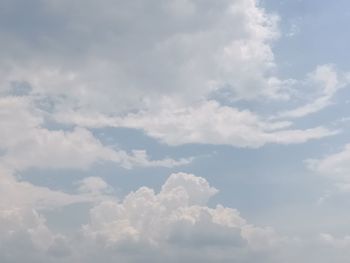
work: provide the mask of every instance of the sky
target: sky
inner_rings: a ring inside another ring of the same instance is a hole
[[[349,113],[350,91],[349,37],[347,33],[350,20],[350,6],[348,1],[290,0],[102,0],[0,0],[0,263],[59,263],[94,262],[115,263],[165,262],[308,263],[349,262],[350,256],[350,176],[350,117]]]

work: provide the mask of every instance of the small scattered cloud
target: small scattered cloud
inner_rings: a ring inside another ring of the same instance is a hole
[[[291,110],[289,110],[282,112],[277,115],[277,118],[301,118],[318,112],[324,109],[334,103],[332,100],[336,93],[350,83],[347,74],[349,73],[338,72],[333,65],[321,65],[316,68],[311,74],[309,74],[305,83],[307,85],[315,87],[315,93],[317,97],[313,98],[309,95],[312,101],[306,104]]]
[[[350,144],[347,144],[339,151],[335,153],[327,155],[322,158],[318,159],[309,159],[305,161],[308,168],[317,173],[323,175],[327,176],[335,181],[335,182],[348,184],[350,181]]]

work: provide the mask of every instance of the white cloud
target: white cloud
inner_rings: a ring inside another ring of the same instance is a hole
[[[343,183],[350,183],[350,144],[346,144],[341,151],[326,156],[320,159],[312,159],[306,160],[306,163],[310,169],[320,174],[328,176],[336,181]]]
[[[308,76],[305,84],[300,86],[305,87],[304,85],[308,86],[315,87],[315,93],[317,97],[315,99],[314,95],[306,95],[305,90],[301,91],[301,96],[305,97],[309,97],[313,100],[305,105],[304,105],[291,110],[285,111],[278,114],[277,117],[290,118],[298,118],[306,116],[320,111],[332,104],[332,100],[337,91],[346,86],[349,82],[349,80],[346,73],[341,72],[337,71],[333,65],[320,65],[311,73]]]
[[[32,167],[56,169],[62,168],[69,169],[87,169],[95,163],[103,161],[109,161],[114,162],[125,168],[129,169],[135,166],[146,167],[171,167],[189,164],[192,158],[176,160],[168,158],[160,160],[150,160],[145,150],[135,150],[130,154],[124,151],[117,151],[101,144],[88,130],[81,128],[77,128],[70,132],[56,131],[51,131],[44,129],[38,129],[32,135],[31,140],[25,141],[26,144],[15,145],[15,147],[7,149],[6,153],[0,160],[6,166],[20,170]]]
[[[31,38],[27,38],[19,28],[3,29],[4,48],[19,55],[7,59],[5,65],[0,65],[1,85],[2,93],[13,94],[17,87],[28,87],[22,100],[29,100],[35,110],[42,109],[48,119],[55,115],[58,121],[74,123],[86,127],[103,124],[109,126],[142,129],[150,136],[170,145],[192,143],[225,144],[241,147],[259,147],[268,143],[288,144],[305,142],[312,139],[322,138],[337,133],[324,127],[316,127],[303,130],[285,128],[293,123],[266,121],[253,112],[223,106],[207,99],[210,94],[224,88],[230,90],[234,100],[264,98],[289,99],[288,80],[281,80],[274,74],[276,65],[270,43],[279,36],[277,16],[266,12],[255,0],[225,0],[215,3],[208,1],[165,1],[153,0],[146,5],[142,0],[132,4],[122,1],[110,1],[99,5],[95,1],[81,2],[59,1],[41,2],[35,13],[37,21],[42,21],[36,27]],[[127,168],[134,166],[158,166],[171,167],[191,163],[191,158],[176,160],[166,158],[162,160],[151,160],[143,150],[130,153],[116,151],[104,146],[85,129],[81,128],[67,132],[42,129],[39,117],[34,134],[28,134],[42,159],[23,155],[22,146],[32,147],[29,142],[9,152],[6,162],[27,167],[45,165],[55,168],[60,167],[59,157],[71,167],[87,167],[97,161],[112,160]],[[9,3],[9,14],[4,19],[12,23],[16,13],[17,0]],[[22,53],[17,52],[18,46],[8,44],[21,39],[27,48],[21,47]],[[316,75],[326,82],[321,74],[324,70],[331,77],[331,69],[320,69]],[[64,149],[55,147],[59,141],[67,141]],[[48,159],[54,152],[59,158],[55,163]],[[309,107],[314,110],[316,104],[325,105],[322,99]],[[84,157],[73,162],[72,155]],[[29,8],[27,16],[32,17],[34,10]],[[55,25],[49,32],[45,24]],[[27,30],[31,31],[35,25],[29,24]],[[76,111],[88,117],[76,116]],[[325,85],[330,90],[333,82]],[[33,44],[41,47],[39,53]],[[302,115],[310,109],[301,109]],[[78,45],[80,51],[72,52]],[[97,125],[95,117],[100,118]]]
[[[174,194],[180,189],[184,188],[183,189],[186,193],[190,193],[189,200],[188,199],[189,204],[206,204],[210,197],[211,197],[218,192],[215,188],[209,186],[208,182],[203,178],[194,176],[190,174],[182,173],[177,174],[172,174],[164,184],[161,189],[160,194],[165,193],[169,193],[175,191]]]
[[[79,182],[79,189],[78,187],[79,192],[86,193],[94,193],[98,194],[109,190],[109,187],[107,183],[99,177],[87,177],[85,178]]]
[[[64,254],[69,252],[69,248],[64,246],[65,236],[55,233],[47,226],[45,217],[40,212],[44,210],[53,210],[61,208],[68,205],[79,203],[87,203],[92,201],[89,196],[69,194],[59,191],[55,191],[45,187],[36,186],[28,182],[17,179],[14,173],[0,165],[0,262],[29,262],[33,263],[38,262],[51,262],[50,256],[46,253],[55,253],[58,257],[58,253]]]
[[[63,192],[50,190],[49,188],[36,186],[28,182],[24,181],[19,181],[15,176],[13,172],[0,166],[0,177],[1,181],[0,188],[1,195],[0,202],[0,210],[13,209],[20,208],[24,207],[28,209],[37,209],[50,207],[63,206],[79,202],[85,202],[89,201],[86,197],[71,195]]]
[[[21,262],[25,257],[27,262],[92,262],[96,260],[101,260],[105,262],[114,262],[116,257],[122,262],[143,262],[147,259],[153,262],[160,262],[166,259],[170,262],[175,262],[180,258],[186,262],[194,262],[191,260],[205,260],[202,262],[213,262],[217,260],[249,259],[252,254],[270,250],[280,246],[287,240],[279,236],[270,228],[257,227],[247,223],[236,210],[219,205],[214,208],[207,207],[207,202],[217,191],[203,178],[184,173],[171,174],[158,193],[147,187],[142,187],[126,196],[120,201],[110,198],[102,198],[98,195],[110,187],[102,179],[95,177],[86,178],[80,183],[79,190],[82,194],[70,197],[71,202],[64,202],[59,201],[65,194],[34,186],[29,183],[19,182],[9,175],[7,179],[12,181],[12,187],[7,191],[0,191],[1,202],[0,217],[0,260],[6,262]],[[41,210],[54,209],[71,203],[72,200],[80,202],[95,202],[90,211],[90,222],[74,233],[55,233],[47,224]],[[43,199],[47,198],[45,205],[40,204],[39,196]],[[14,253],[15,249],[21,247],[22,253]],[[94,192],[97,195],[86,195]],[[6,177],[1,177],[3,182]]]
[[[0,113],[2,122],[4,125],[0,132],[0,148],[5,152],[0,158],[0,164],[11,169],[22,170],[32,167],[56,169],[59,168],[87,169],[93,164],[100,161],[112,161],[126,168],[132,168],[133,166],[148,167],[152,166],[171,167],[188,164],[192,161],[192,158],[176,160],[169,158],[158,160],[151,160],[144,150],[135,150],[130,154],[121,150],[115,150],[107,146],[105,146],[86,129],[78,127],[71,131],[51,130],[43,127],[44,123],[43,115],[33,104],[29,98],[25,97],[20,98],[16,97],[2,97],[0,100]]]
[[[189,164],[194,158],[152,160],[146,150],[121,150],[103,144],[88,128],[95,127],[124,127],[142,130],[151,137],[170,145],[197,143],[257,148],[269,143],[289,144],[300,143],[333,135],[338,132],[322,126],[305,129],[293,128],[294,122],[265,118],[258,113],[227,106],[208,99],[224,90],[229,90],[231,102],[246,100],[252,102],[269,99],[288,100],[291,95],[290,84],[297,81],[279,79],[271,43],[279,37],[278,17],[265,11],[256,0],[137,0],[133,1],[59,0],[5,0],[1,14],[0,41],[0,99],[0,261],[6,263],[26,262],[33,263],[114,262],[127,263],[150,262],[258,262],[263,263],[286,262],[330,262],[321,256],[316,261],[304,256],[294,246],[294,239],[277,234],[274,228],[250,224],[236,209],[220,205],[212,206],[207,203],[218,191],[203,178],[185,173],[172,174],[158,191],[144,186],[118,200],[113,195],[113,188],[99,177],[88,177],[78,182],[75,195],[35,185],[19,178],[21,172],[33,167],[46,170],[73,169],[88,169],[96,163],[113,162],[125,168],[140,167],[173,167]],[[313,94],[315,101],[290,111],[282,112],[278,118],[292,118],[303,117],[320,110],[331,104],[334,94],[347,83],[348,78],[328,64],[317,68],[308,78],[305,85],[320,86]],[[44,215],[48,210],[56,212],[70,205],[90,204],[89,216],[76,231],[61,232],[53,227]],[[343,167],[336,172],[346,183],[348,152],[347,146],[343,152],[318,160],[308,161],[314,171],[329,174],[334,168]],[[320,241],[333,248],[348,249],[348,237],[339,240],[325,233]],[[50,128],[47,121],[58,120],[57,127],[65,123],[74,124],[74,129]]]
[[[3,85],[1,89],[12,90],[15,83],[20,84],[26,83],[33,89],[29,92],[38,96],[48,96],[56,103],[56,107],[72,108],[76,107],[107,112],[113,112],[144,107],[163,96],[170,96],[181,100],[190,101],[205,97],[211,92],[223,87],[231,90],[236,98],[250,99],[265,96],[272,98],[286,98],[287,94],[283,92],[283,83],[274,75],[275,65],[271,42],[278,37],[277,16],[266,12],[255,0],[223,0],[218,2],[204,1],[193,1],[153,0],[147,3],[139,0],[132,4],[120,0],[101,3],[94,1],[29,1],[26,13],[22,14],[22,1],[9,1],[3,19],[8,26],[0,28],[2,39],[0,48],[7,51],[7,55],[3,54],[3,62],[0,66]],[[27,17],[29,22],[25,25],[13,17]]]
[[[131,113],[123,117],[110,117],[102,115],[90,115],[88,116],[77,113],[63,113],[56,115],[56,120],[66,123],[75,123],[79,125],[91,127],[101,127],[105,126],[134,128],[143,130],[150,136],[170,145],[176,145],[190,143],[223,144],[231,145],[239,147],[249,147],[256,148],[268,143],[288,144],[297,143],[302,143],[312,139],[317,139],[336,134],[338,131],[330,130],[324,127],[318,127],[302,130],[288,128],[293,123],[278,121],[265,121],[255,114],[247,110],[238,110],[232,107],[222,106],[214,101],[208,101],[187,107],[179,107],[168,102],[161,110],[157,109],[153,111],[144,111],[137,113]]]
[[[346,144],[339,150],[335,152],[329,154],[317,159],[316,158],[312,159],[311,158],[304,161],[304,162],[309,170],[319,175],[329,179],[332,187],[325,192],[319,199],[318,204],[322,204],[329,200],[335,199],[340,196],[345,199],[349,192],[350,194],[350,144]]]
[[[1,261],[6,263],[13,262],[45,262],[44,258],[48,258],[46,262],[51,262],[46,253],[47,249],[54,248],[56,241],[61,238],[53,234],[47,227],[44,219],[39,214],[32,210],[20,209],[13,208],[9,210],[0,210],[0,251],[1,255],[0,257]]]
[[[93,177],[84,179],[80,184],[78,190],[82,193],[72,197],[80,198],[80,202],[92,202],[87,224],[75,231],[65,232],[53,231],[41,211],[67,205],[71,202],[60,202],[61,196],[53,191],[17,181],[9,191],[0,191],[1,202],[0,217],[0,260],[4,262],[54,263],[63,262],[67,263],[80,262],[114,262],[117,257],[119,262],[165,262],[213,262],[262,262],[267,263],[288,262],[326,262],[330,255],[336,255],[340,262],[346,262],[345,258],[338,255],[348,248],[348,237],[337,239],[329,234],[321,234],[318,240],[303,240],[279,235],[273,228],[256,226],[247,222],[236,209],[219,205],[212,207],[208,206],[209,198],[218,192],[203,178],[184,173],[171,174],[158,193],[153,189],[144,186],[135,191],[131,192],[119,201],[110,196],[109,198],[100,198],[104,191],[110,188],[101,178]],[[38,206],[39,196],[46,201],[45,205]],[[23,191],[24,185],[32,191]],[[321,255],[311,251],[323,251]],[[26,202],[31,199],[35,202]]]
[[[257,251],[264,251],[275,248],[283,244],[286,240],[276,234],[273,229],[256,227],[247,223],[239,214],[237,210],[218,205],[214,209],[206,206],[207,200],[218,191],[211,187],[205,179],[190,174],[179,173],[170,175],[158,194],[153,189],[142,187],[136,191],[129,194],[120,202],[106,201],[96,205],[90,212],[90,223],[84,226],[84,235],[89,239],[91,238],[109,250],[119,252],[123,255],[123,249],[132,249],[134,255],[127,254],[125,262],[139,262],[138,257],[142,258],[144,256],[153,262],[168,260],[172,262],[180,258],[186,262],[190,262],[190,257],[197,261],[201,259],[205,262],[211,262],[222,259],[233,260],[243,256],[248,257],[247,249],[253,254]],[[197,250],[202,251],[202,255],[196,253]],[[149,252],[154,253],[151,257]]]

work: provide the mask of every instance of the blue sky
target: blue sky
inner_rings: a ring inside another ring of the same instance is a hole
[[[344,0],[333,3],[329,1],[184,0],[84,1],[2,0],[0,7],[0,261],[5,263],[34,262],[56,263],[89,262],[235,262],[239,263],[316,262],[349,262],[350,239],[348,198],[350,191],[349,92],[350,72],[347,27],[350,18],[349,3]]]

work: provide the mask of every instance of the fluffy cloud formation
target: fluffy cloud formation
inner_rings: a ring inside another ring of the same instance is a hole
[[[130,154],[121,150],[116,150],[104,145],[89,131],[83,128],[76,128],[70,131],[58,130],[52,130],[43,127],[45,122],[43,113],[37,108],[29,98],[23,97],[11,97],[0,97],[0,116],[2,121],[3,127],[0,132],[0,149],[5,152],[0,157],[0,164],[10,169],[20,170],[24,170],[31,167],[56,169],[60,168],[87,169],[93,164],[100,161],[109,161],[117,163],[123,167],[128,168],[135,166],[148,167],[152,166],[171,167],[190,163],[192,159],[185,159],[175,160],[168,158],[160,160],[150,160],[147,154],[144,150],[135,150]]]
[[[156,248],[167,243],[182,246],[188,245],[197,247],[216,246],[241,246],[246,243],[257,249],[277,245],[280,240],[272,229],[257,228],[248,224],[239,214],[237,210],[223,207],[219,205],[215,208],[206,207],[208,200],[218,191],[214,188],[209,186],[208,182],[203,178],[184,173],[171,174],[157,195],[152,188],[143,187],[138,190],[127,195],[121,203],[103,202],[91,209],[91,224],[84,226],[85,234],[105,241],[106,245],[118,244],[125,242],[145,243]]]
[[[65,247],[63,248],[61,244],[64,239],[62,236],[53,234],[48,228],[45,223],[45,219],[41,217],[38,213],[32,210],[18,209],[13,209],[9,210],[0,210],[0,250],[1,254],[0,258],[2,262],[6,263],[15,262],[28,262],[32,263],[39,262],[52,262],[49,258],[50,253],[62,253],[62,255],[69,254],[69,248]]]
[[[164,1],[154,0],[150,2],[138,1],[131,3],[123,1],[106,1],[102,3],[95,1],[45,1],[35,0],[27,1],[5,1],[1,17],[3,22],[0,28],[2,50],[7,50],[7,54],[2,54],[4,63],[0,66],[2,78],[9,82],[8,88],[13,89],[13,85],[24,83],[30,86],[33,94],[44,94],[53,98],[66,107],[97,108],[104,111],[113,111],[138,107],[143,104],[147,106],[151,100],[163,96],[170,96],[192,101],[206,96],[211,92],[221,88],[229,88],[236,98],[252,98],[261,95],[273,98],[285,97],[281,89],[284,84],[273,75],[275,65],[270,43],[278,36],[277,17],[268,13],[253,0],[235,0],[205,1],[188,0]]]
[[[71,195],[63,192],[50,190],[49,188],[44,187],[36,186],[28,182],[18,179],[13,172],[0,166],[0,178],[1,182],[0,187],[1,196],[0,203],[0,210],[3,211],[20,209],[29,210],[35,209],[46,208],[51,207],[51,208],[63,206],[81,202],[86,202],[90,200],[85,196],[81,196]]]
[[[315,239],[303,239],[280,236],[270,227],[255,226],[247,222],[237,210],[219,205],[212,207],[208,206],[208,200],[219,191],[213,187],[203,178],[184,173],[176,173],[170,175],[159,191],[144,186],[128,194],[118,202],[113,196],[100,198],[109,186],[101,178],[95,177],[86,178],[79,184],[79,193],[75,197],[83,197],[87,193],[93,193],[90,200],[80,200],[80,202],[91,202],[92,206],[89,211],[88,223],[82,224],[80,229],[72,232],[58,232],[51,229],[43,213],[47,209],[54,209],[66,205],[61,203],[57,206],[52,206],[52,202],[40,207],[22,203],[2,205],[0,212],[0,258],[2,262],[34,262],[38,263],[45,262],[55,263],[92,262],[100,261],[105,262],[131,262],[135,263],[147,261],[152,262],[218,262],[263,262],[269,263],[288,262],[326,262],[333,256],[341,262],[345,262],[349,243],[348,237],[341,239],[328,234],[322,234]],[[23,192],[22,201],[31,197],[29,193]],[[0,191],[1,200],[8,197],[6,192]],[[40,189],[33,186],[35,191]]]
[[[213,209],[205,206],[210,197],[218,191],[210,186],[205,179],[190,174],[178,173],[170,176],[162,187],[159,193],[155,193],[153,189],[143,187],[136,191],[129,194],[119,203],[107,201],[102,202],[91,209],[90,214],[90,223],[84,226],[84,236],[102,245],[106,251],[123,254],[125,250],[132,249],[134,255],[125,254],[125,262],[140,262],[146,258],[154,263],[163,261],[172,262],[179,260],[187,262],[202,260],[206,262],[214,262],[222,260],[230,260],[248,258],[247,249],[252,253],[277,247],[283,243],[283,238],[279,237],[272,229],[255,227],[247,223],[239,214],[237,210],[219,205]]]
[[[95,196],[95,203],[91,209],[89,223],[83,226],[80,232],[70,235],[56,233],[49,229],[43,217],[35,206],[21,205],[11,205],[3,206],[0,213],[0,241],[3,246],[10,244],[12,250],[2,253],[0,259],[5,262],[19,262],[25,254],[30,262],[54,262],[61,260],[60,262],[93,262],[98,259],[107,262],[114,262],[116,257],[121,262],[142,262],[146,259],[153,262],[175,262],[180,259],[186,262],[202,260],[202,262],[217,262],[217,260],[238,260],[244,262],[256,253],[265,253],[284,244],[288,240],[279,236],[270,228],[260,228],[247,223],[236,210],[219,205],[214,208],[207,207],[208,199],[218,192],[203,178],[184,173],[177,173],[170,176],[161,188],[159,194],[149,187],[142,187],[136,191],[129,194],[119,202],[111,198],[99,199]],[[98,178],[87,178],[80,184],[79,192],[91,192],[98,194],[109,186]],[[20,245],[24,246],[24,254],[10,252]],[[50,205],[40,209],[53,209]],[[2,200],[7,193],[1,192]],[[23,200],[29,197],[23,195]]]
[[[54,191],[45,187],[36,186],[28,182],[18,180],[14,173],[0,165],[0,261],[6,263],[15,262],[28,262],[32,263],[39,262],[50,262],[50,253],[69,253],[69,248],[64,248],[62,243],[65,239],[62,235],[56,234],[47,226],[45,217],[39,212],[45,209],[57,209],[68,205],[86,202],[91,202],[91,198],[87,195],[75,195],[69,194],[59,191]]]
[[[48,209],[52,210],[59,209],[68,205],[94,202],[90,195],[79,195],[69,194],[59,191],[55,191],[45,187],[36,186],[28,182],[22,181],[16,178],[12,171],[0,166],[0,261],[5,263],[20,262],[28,262],[32,263],[43,262],[55,262],[54,260],[70,254],[70,250],[67,244],[66,239],[63,234],[55,233],[49,228],[45,218],[40,212]]]
[[[330,65],[320,66],[303,81],[279,78],[272,47],[273,43],[279,36],[278,16],[268,13],[257,0],[105,0],[3,0],[0,11],[0,99],[0,261],[6,263],[28,262],[33,263],[113,262],[124,263],[155,262],[217,262],[258,263],[330,262],[329,255],[344,254],[348,248],[348,237],[341,239],[327,233],[308,241],[278,234],[273,227],[255,226],[242,217],[236,209],[220,205],[212,206],[209,200],[219,191],[203,178],[187,173],[173,173],[158,190],[146,185],[118,199],[114,195],[113,187],[97,176],[90,176],[76,182],[76,191],[67,188],[55,190],[26,181],[25,172],[32,168],[43,170],[48,177],[52,171],[76,169],[91,172],[94,165],[111,162],[127,169],[135,167],[163,167],[170,168],[190,164],[193,158],[153,160],[146,150],[118,149],[99,139],[92,129],[106,127],[140,129],[150,137],[168,145],[197,144],[230,145],[236,147],[258,148],[270,143],[285,144],[301,143],[334,135],[338,132],[323,125],[309,128],[300,128],[290,120],[317,112],[329,105],[336,92],[348,83],[347,73],[340,72]],[[308,162],[313,170],[327,174],[335,168],[342,167],[335,173],[346,183],[348,152],[347,146],[341,153]],[[316,89],[311,91],[313,101],[307,101],[304,106],[278,114],[282,102],[287,102],[284,108],[288,108],[300,94],[291,88],[296,83]],[[277,103],[276,115],[245,109],[248,103],[261,104]],[[78,226],[67,225],[54,215],[68,213],[68,219],[78,218]],[[348,262],[348,258],[338,258],[338,262]],[[67,181],[76,180],[63,173]],[[178,153],[190,149],[184,146]]]
[[[48,1],[32,0],[27,3],[26,15],[21,13],[23,1],[5,1],[2,18],[7,27],[0,27],[3,40],[0,47],[7,51],[0,66],[0,94],[19,97],[32,103],[36,111],[41,110],[47,119],[86,127],[99,126],[126,127],[144,130],[148,135],[170,145],[176,145],[189,143],[224,144],[235,146],[256,148],[269,143],[292,144],[325,137],[337,133],[324,127],[312,127],[308,129],[286,128],[293,123],[263,120],[257,113],[221,105],[219,101],[207,100],[224,90],[233,101],[268,99],[287,100],[290,96],[290,84],[294,80],[280,80],[277,75],[271,44],[278,36],[277,16],[266,12],[255,0],[223,0],[214,2],[190,0],[168,1],[153,0],[149,2],[137,1],[132,4],[121,1],[108,1],[100,4],[95,1]],[[156,161],[150,160],[145,151],[124,152],[111,150],[101,146],[86,129],[78,128],[71,132],[38,130],[36,134],[27,134],[32,138],[37,137],[36,145],[42,145],[37,154],[47,157],[58,141],[66,141],[73,147],[72,154],[82,156],[79,151],[87,150],[84,160],[75,161],[72,166],[87,166],[97,160],[112,160],[128,168],[132,166],[159,166],[170,167],[189,163],[191,159],[174,160],[170,159]],[[310,78],[325,84],[324,93],[319,102],[296,110],[299,117],[324,107],[339,85],[337,75],[331,66],[324,66],[317,69]],[[19,158],[20,153],[13,153],[15,157],[10,156],[6,162],[29,167],[34,160]],[[284,117],[295,116],[295,111],[282,113]],[[27,22],[13,18],[22,16],[28,18]],[[58,161],[52,168],[60,166]],[[80,138],[86,139],[83,143]]]

